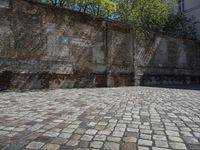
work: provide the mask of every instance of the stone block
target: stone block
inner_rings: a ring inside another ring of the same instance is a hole
[[[0,3],[0,9],[3,8],[9,8],[10,7],[9,4],[9,0],[1,0]]]

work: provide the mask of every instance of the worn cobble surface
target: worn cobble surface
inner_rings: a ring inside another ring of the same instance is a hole
[[[80,150],[95,149],[132,150],[136,149],[141,150],[154,150],[183,149],[200,150],[200,91],[196,90],[186,90],[144,87],[126,87],[122,88],[88,89],[62,89],[45,91],[19,92],[6,92],[0,93],[0,149],[13,150],[17,149],[22,150],[28,149],[67,150],[76,149]]]

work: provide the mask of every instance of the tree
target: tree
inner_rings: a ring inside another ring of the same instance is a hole
[[[151,30],[161,30],[167,21],[170,14],[172,1],[177,1],[175,0],[111,0],[58,0],[45,0],[47,1],[53,5],[61,7],[69,8],[75,10],[97,16],[108,18],[115,20],[121,21],[125,23],[130,23],[134,25],[134,28],[140,29]]]
[[[97,16],[106,17],[107,17],[111,14],[116,11],[116,4],[109,0],[47,0],[45,1],[55,6],[63,7],[68,8],[82,12]],[[42,0],[44,1],[46,0]]]
[[[42,0],[56,6],[72,9],[81,12],[90,14],[94,16],[108,18],[132,25],[135,32],[138,38],[142,38],[141,35],[146,35],[153,31],[160,31],[170,33],[174,33],[179,34],[179,36],[189,37],[189,35],[195,35],[195,30],[194,19],[189,19],[183,16],[177,15],[172,15],[172,10],[177,0]]]
[[[132,23],[134,26],[134,28],[148,30],[162,30],[166,22],[167,22],[171,12],[171,10],[175,0],[116,0],[117,6],[117,15],[116,19],[125,22]]]
[[[115,0],[115,1],[117,5],[117,11],[115,17],[115,19],[129,24],[133,27],[133,31],[135,32],[135,37],[138,44],[145,44],[145,41],[148,41],[149,39],[153,39],[154,34],[152,34],[153,30],[155,32],[162,31],[167,23],[173,8],[174,4],[177,0]]]

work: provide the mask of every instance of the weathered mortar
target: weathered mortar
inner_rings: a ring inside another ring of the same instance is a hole
[[[55,88],[78,87],[110,86],[133,85],[133,83],[129,82],[130,78],[133,78],[133,66],[132,56],[131,41],[129,40],[130,34],[130,28],[124,25],[118,24],[89,16],[84,14],[64,9],[49,6],[26,0],[4,0],[0,5],[0,73],[1,71],[0,80],[0,89],[21,89],[44,88]],[[118,83],[114,83],[116,79]]]

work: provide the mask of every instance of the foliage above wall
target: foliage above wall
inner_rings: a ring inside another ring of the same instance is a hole
[[[90,14],[96,16],[108,17],[111,14],[115,12],[116,12],[116,7],[115,3],[109,0],[43,0],[41,1],[46,2],[56,6],[68,8],[78,11]]]
[[[178,0],[38,0],[40,1],[54,5],[60,7],[68,8],[74,10],[85,13],[100,17],[107,18],[119,21],[128,24],[132,25],[135,30],[136,35],[140,38],[148,33],[152,31],[161,32],[165,32],[172,35],[186,38],[195,39],[196,37],[196,32],[195,23],[196,23],[194,19],[189,19],[182,15],[172,15],[172,11],[174,7]]]
[[[171,15],[168,20],[168,21],[165,26],[164,29],[164,31],[168,34],[172,36],[179,37],[181,37],[189,39],[196,40],[197,36],[196,26],[199,22],[196,21],[196,18],[193,17],[189,18],[182,14],[178,14],[176,15]]]
[[[120,21],[126,23],[133,23],[135,27],[140,28],[151,29],[149,30],[163,28],[163,27],[169,16],[172,2],[173,0],[41,0],[42,2],[46,2],[56,6],[68,8],[96,16],[107,18]]]

